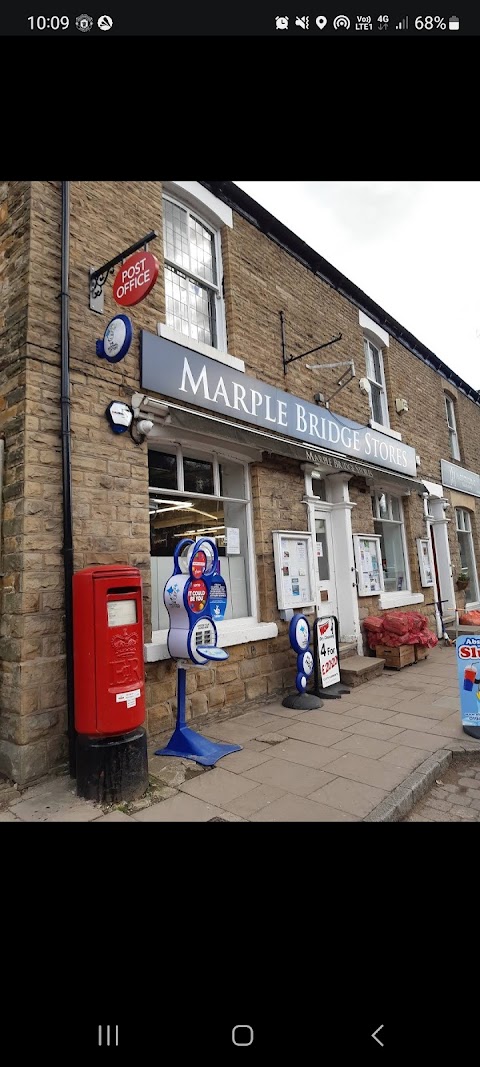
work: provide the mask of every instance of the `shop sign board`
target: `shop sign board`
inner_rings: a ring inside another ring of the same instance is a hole
[[[456,638],[457,664],[457,669],[460,698],[460,710],[462,726],[480,727],[480,635],[466,635]]]
[[[334,617],[326,617],[324,618],[317,618],[316,623],[317,632],[316,637],[320,683],[322,688],[326,688],[335,683],[340,683],[340,673],[335,621]]]
[[[141,331],[141,388],[175,399],[299,440],[305,445],[320,447],[408,476],[416,477],[416,453],[414,448],[371,428],[337,416],[329,410],[243,374],[170,340]]]
[[[156,282],[159,271],[159,262],[151,252],[141,251],[129,257],[122,265],[115,278],[113,285],[113,295],[115,302],[122,306],[132,306],[137,304],[149,294]]]

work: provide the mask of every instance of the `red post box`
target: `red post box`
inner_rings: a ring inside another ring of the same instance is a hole
[[[73,580],[73,606],[75,725],[77,733],[77,790],[80,782],[82,795],[101,800],[121,799],[139,794],[138,789],[148,784],[146,765],[146,732],[139,729],[145,719],[145,681],[144,677],[142,589],[141,575],[137,568],[120,565],[89,567],[75,574]],[[136,760],[132,758],[132,745],[142,751],[139,764],[140,783],[130,781]],[[129,781],[123,784],[122,761],[124,757]]]

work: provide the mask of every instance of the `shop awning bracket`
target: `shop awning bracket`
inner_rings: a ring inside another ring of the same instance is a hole
[[[284,373],[285,375],[288,364],[334,344],[342,339],[342,333],[332,339],[309,350],[298,355],[286,355],[285,324],[285,316],[283,311],[279,311],[281,326],[282,350],[282,357]]]
[[[148,252],[148,243],[156,238],[158,234],[154,229],[137,242],[123,251],[111,260],[99,268],[90,268],[89,275],[90,310],[94,311],[99,314],[103,314],[104,310],[104,297],[103,290],[109,275],[114,274],[114,269],[118,264],[123,263],[131,255],[142,248]]]

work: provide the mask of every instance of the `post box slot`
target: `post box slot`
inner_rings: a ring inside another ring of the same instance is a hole
[[[138,589],[131,587],[115,587],[107,590],[107,595],[137,594]]]

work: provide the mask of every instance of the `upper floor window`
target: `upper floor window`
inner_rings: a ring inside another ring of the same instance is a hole
[[[460,460],[460,452],[456,425],[455,408],[455,403],[452,397],[446,394],[445,395],[445,399],[446,415],[449,437],[450,453],[453,459]]]
[[[224,348],[222,317],[219,306],[222,301],[221,288],[220,244],[219,235],[206,225],[196,214],[165,195],[163,201],[166,322],[168,326],[191,340],[217,348]]]
[[[389,419],[382,350],[378,347],[368,338],[364,336],[364,347],[367,375],[371,387],[370,396],[371,420],[379,425],[389,428]]]

